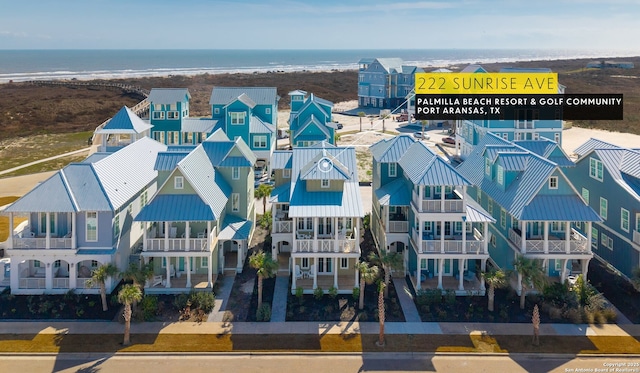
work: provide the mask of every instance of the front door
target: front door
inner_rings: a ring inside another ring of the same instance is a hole
[[[443,276],[451,276],[452,274],[452,259],[444,259],[443,272]],[[435,274],[438,275],[439,267],[437,263],[436,261],[436,263]]]

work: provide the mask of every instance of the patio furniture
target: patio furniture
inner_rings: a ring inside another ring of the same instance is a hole
[[[294,268],[295,268],[295,277],[296,279],[300,279],[303,278],[303,274],[301,270],[299,265],[296,264]]]
[[[311,267],[308,272],[308,276],[309,278],[314,277],[315,273],[315,271],[314,267]]]
[[[154,275],[151,282],[150,287],[153,287],[159,285],[163,285],[164,283],[162,275]]]
[[[465,272],[463,275],[463,280],[469,282],[471,282],[475,280],[476,278],[475,272]]]
[[[175,277],[176,275],[176,273],[175,268],[173,264],[171,264],[170,267],[170,277]]]

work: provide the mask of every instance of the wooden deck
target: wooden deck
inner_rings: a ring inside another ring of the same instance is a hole
[[[338,276],[338,293],[345,294],[351,294],[355,285],[355,274],[352,275]],[[317,286],[323,289],[326,294],[334,284],[334,275],[318,275],[317,280]],[[302,287],[305,294],[313,294],[313,278],[296,279],[296,287]],[[295,289],[291,291],[295,294]]]

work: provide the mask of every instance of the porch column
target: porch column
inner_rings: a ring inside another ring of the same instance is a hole
[[[169,231],[170,225],[169,227],[169,222],[165,221],[164,223],[165,227],[164,244],[164,251],[168,251],[169,247]]]
[[[293,263],[292,264],[293,271],[292,272],[292,285],[291,290],[294,291],[296,290],[296,280],[297,282],[296,275],[297,275],[295,269],[296,263],[296,259],[295,257],[291,257]]]
[[[591,247],[592,235],[592,222],[588,221],[590,222],[587,222],[587,227],[586,236],[587,240],[585,250],[586,251],[589,253],[593,252],[592,251]]]
[[[338,219],[344,219],[342,218],[333,218],[333,224],[334,244],[334,252],[340,252],[339,240],[339,236],[340,232],[338,230]],[[343,227],[345,226],[343,221]]]
[[[7,249],[11,250],[12,248],[13,250],[14,234],[13,215],[13,214],[11,211],[9,214],[9,234],[8,245]]]
[[[459,273],[459,290],[463,291],[464,290],[464,286],[463,282],[464,278],[464,259],[458,259]]]
[[[566,270],[567,272],[567,267],[568,259],[563,259],[562,262],[561,280],[561,282],[563,285],[567,277]],[[556,260],[558,260],[557,258]]]
[[[462,253],[465,254],[467,253],[466,237],[467,233],[466,228],[466,219],[463,219],[462,224]]]
[[[317,252],[318,250],[317,234],[318,230],[318,219],[319,218],[315,217],[313,219],[313,252]],[[315,290],[315,286],[314,284],[314,288]]]
[[[488,254],[489,237],[488,236],[488,227],[489,223],[488,222],[484,222],[483,225],[483,231],[484,243],[483,241],[484,249],[484,254]]]
[[[148,222],[142,222],[143,226],[143,251],[147,252],[147,240],[148,226]]]
[[[588,266],[590,259],[581,259],[581,263],[583,279],[586,283],[587,280]]]
[[[517,274],[517,289],[516,289],[518,294],[521,295],[522,291],[523,291],[522,284],[522,275],[519,271]]]
[[[355,280],[354,287],[358,287],[359,289],[359,271],[357,268],[355,271]],[[357,264],[357,259],[355,259],[355,260]],[[12,274],[13,276],[13,272],[12,270]],[[361,289],[360,289],[361,291],[363,290]]]
[[[444,247],[445,241],[445,221],[443,220],[439,223],[441,223],[440,230],[440,239],[441,247],[440,251],[441,253],[445,253],[445,245]]]
[[[523,223],[523,228],[521,234],[521,252],[522,254],[526,254],[526,247],[528,223],[529,222],[525,221],[521,223]]]
[[[237,245],[238,249],[237,254],[237,270],[239,274],[240,272],[241,274],[243,265],[244,259],[244,247],[243,242],[245,241],[239,241]]]
[[[390,222],[389,215],[389,206],[383,206],[385,226],[385,232],[388,233],[390,232],[389,227],[389,220]]]
[[[570,222],[568,221],[566,222],[565,223],[565,248],[566,254],[570,254],[571,252],[571,229]]]
[[[314,262],[313,266],[314,270],[313,287],[314,291],[317,287],[317,283],[318,269],[317,263],[318,261],[318,257],[314,257]]]
[[[293,224],[292,231],[292,252],[296,252],[297,246],[297,242],[298,218],[296,217],[294,217],[292,223]]]
[[[165,286],[166,288],[170,288],[171,287],[170,272],[170,265],[171,267],[170,259],[171,259],[170,257],[166,257],[165,259],[166,267],[166,277]]]
[[[20,264],[18,260],[12,260],[10,263],[10,285],[12,289],[18,289],[19,287],[20,277],[19,270],[20,268]]]
[[[45,247],[46,249],[50,249],[51,245],[51,240],[50,221],[50,212],[47,212],[46,215],[46,240]]]
[[[423,234],[422,232],[423,228],[423,224],[424,224],[418,215],[418,232],[416,244],[418,245],[418,252],[421,253],[423,252],[423,241],[422,243],[423,238]]]
[[[442,277],[444,265],[444,261],[441,257],[440,259],[437,259],[438,263],[439,272],[438,273],[438,287],[439,289],[443,289],[442,281]]]
[[[45,287],[47,290],[51,290],[53,286],[53,264],[51,263],[46,263],[45,274]],[[48,214],[47,212],[47,222],[48,220]]]
[[[189,251],[190,249],[190,230],[189,221],[186,221],[185,224],[185,251]]]
[[[440,194],[441,208],[441,212],[445,212],[445,186],[443,185],[439,187],[441,188],[441,190]]]
[[[486,265],[487,259],[482,259],[481,262],[481,272],[484,273],[486,272]],[[485,291],[486,289],[485,284],[485,280],[484,276],[480,276],[480,285],[482,290]]]
[[[190,259],[192,258],[186,257],[184,258],[185,262],[186,271],[187,279],[186,286],[187,288],[191,288],[191,270]]]
[[[77,272],[76,263],[71,262],[70,264],[69,262],[69,289],[75,289],[77,286]]]
[[[213,287],[213,280],[212,282],[213,276],[213,266],[212,255],[210,252],[208,259],[207,275],[208,283],[208,287],[211,288]]]
[[[547,254],[549,253],[549,241],[548,237],[549,229],[549,225],[548,221],[544,221],[543,224],[543,245],[544,253]]]
[[[77,249],[77,232],[76,228],[77,224],[77,216],[76,212],[72,212],[72,217],[71,222],[72,220],[71,229],[71,248],[73,249]]]
[[[333,259],[334,278],[334,288],[338,289],[338,259],[339,258],[335,257]]]
[[[462,212],[464,213],[466,212],[467,200],[467,186],[465,185],[462,186],[463,191],[462,200],[463,201]]]

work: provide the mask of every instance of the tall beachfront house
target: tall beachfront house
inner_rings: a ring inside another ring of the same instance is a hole
[[[576,167],[567,171],[567,175],[572,181],[584,199],[600,216],[602,220],[593,224],[591,228],[591,245],[594,255],[615,268],[628,278],[632,278],[634,269],[640,265],[640,149],[629,149],[595,139],[590,139],[574,151],[577,156]],[[575,228],[585,236],[589,227],[583,224],[577,224]]]
[[[337,123],[332,122],[332,113],[333,103],[311,94],[307,96],[307,92],[300,90],[289,92],[290,102],[290,114],[289,121],[291,145],[295,147],[306,147],[315,145],[324,141],[335,146],[335,133],[337,129]]]
[[[310,147],[296,148],[289,151],[275,151],[271,163],[275,174],[275,186],[271,195],[273,223],[272,228],[272,257],[278,260],[281,270],[292,270],[291,292],[295,293],[301,287],[306,295],[313,293],[314,289],[321,288],[326,291],[332,287],[342,294],[351,294],[354,287],[359,287],[359,274],[354,268],[360,257],[361,220],[364,215],[358,180],[356,155],[353,148],[339,147],[323,142]]]
[[[241,138],[232,141],[219,129],[199,145],[191,148],[180,147],[170,148],[165,152],[159,152],[155,168],[158,173],[159,186],[157,193],[151,197],[147,206],[136,216],[134,220],[143,224],[143,242],[141,256],[145,263],[153,262],[154,276],[147,284],[147,292],[158,293],[176,293],[187,292],[193,289],[210,289],[216,278],[223,270],[241,273],[247,253],[248,245],[253,233],[255,217],[253,171],[255,156]]]
[[[381,140],[370,147],[373,157],[373,194],[371,222],[372,234],[379,252],[398,252],[404,257],[404,270],[400,273],[409,275],[416,290],[434,288],[454,291],[457,295],[484,294],[485,288],[483,280],[478,274],[485,269],[489,257],[487,233],[489,224],[496,221],[466,194],[471,183],[461,175],[446,161],[437,155],[424,144],[405,134],[386,140]]]
[[[541,113],[536,109],[521,109],[514,113],[515,120],[456,120],[456,154],[462,159],[466,158],[487,133],[492,132],[507,141],[515,141],[538,140],[543,137],[561,144],[562,138],[563,121],[560,112],[544,113],[547,117],[550,116],[556,119],[540,119]],[[503,68],[499,72],[508,73],[526,73],[531,74],[552,72],[546,68]],[[485,69],[478,65],[469,65],[460,72],[467,73],[487,73]],[[565,86],[559,85],[558,94],[564,93]]]
[[[168,147],[146,137],[112,154],[95,153],[82,162],[68,165],[9,206],[3,212],[9,216],[9,231],[14,233],[7,242],[7,252],[10,259],[10,285],[12,294],[62,294],[71,290],[81,293],[98,293],[98,287],[90,288],[87,282],[93,271],[102,264],[113,263],[122,271],[127,268],[132,250],[143,236],[141,226],[132,220],[145,205],[149,197],[155,193],[157,173],[154,169],[157,155]],[[27,220],[14,229],[12,220],[15,215],[26,216]],[[111,292],[117,283],[110,278],[106,283],[107,292]]]
[[[216,129],[217,121],[210,118],[191,118],[189,103],[191,96],[187,88],[153,88],[150,93],[147,99],[150,103],[149,114],[149,119],[152,126],[151,135],[158,142],[169,145],[197,145],[203,141]]]
[[[469,189],[469,195],[487,211],[496,221],[489,226],[489,251],[493,266],[509,270],[513,268],[514,260],[520,255],[541,261],[547,276],[563,282],[573,273],[582,273],[586,278],[589,262],[593,256],[591,248],[591,228],[593,224],[601,221],[600,217],[583,199],[581,194],[574,186],[565,173],[573,165],[555,142],[547,141],[510,142],[489,131],[457,169],[472,185]],[[515,290],[522,292],[522,279],[519,274]],[[584,227],[584,234],[571,226],[576,223]]]
[[[277,113],[279,98],[276,87],[223,87],[217,86],[212,89],[210,101],[212,112],[212,119],[218,121],[219,125],[230,139],[242,138],[253,152],[259,162],[268,165],[276,145]]]
[[[363,58],[358,63],[359,67],[358,72],[358,103],[361,108],[395,109],[404,104],[414,87],[415,79],[415,73],[423,72],[423,69],[413,66],[404,65],[403,59],[398,58]]]

